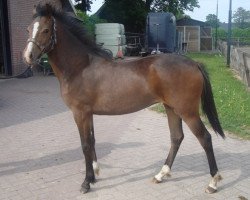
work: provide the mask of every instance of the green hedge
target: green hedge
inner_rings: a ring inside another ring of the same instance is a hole
[[[83,12],[78,10],[77,13],[77,15],[82,21],[83,19],[83,23],[85,27],[88,31],[90,35],[94,37],[95,33],[95,24],[100,23],[106,23],[107,21],[103,19],[101,19],[98,17],[94,15],[92,15],[90,16]]]

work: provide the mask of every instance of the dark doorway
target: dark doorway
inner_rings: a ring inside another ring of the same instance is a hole
[[[9,26],[8,13],[7,0],[0,0],[0,75],[6,75],[4,76],[12,75],[11,56],[10,45]]]

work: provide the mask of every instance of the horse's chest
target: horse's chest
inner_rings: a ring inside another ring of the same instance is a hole
[[[71,96],[70,98],[70,93],[69,86],[67,84],[63,84],[65,85],[61,86],[61,95],[66,105],[69,106],[72,100]]]
[[[86,91],[82,85],[75,84],[71,84],[63,83],[65,84],[61,84],[61,95],[65,104],[71,109],[83,109],[83,107],[91,102],[91,95],[88,95]]]
[[[76,94],[74,94],[74,89],[73,91],[69,84],[65,83],[61,85],[61,95],[66,105],[70,108],[73,106],[76,106],[78,104],[76,96]]]

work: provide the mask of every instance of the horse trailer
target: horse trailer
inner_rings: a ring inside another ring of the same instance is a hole
[[[147,52],[152,53],[161,53],[159,52],[167,53],[171,53],[175,52],[176,48],[176,20],[175,16],[171,13],[165,12],[161,12],[163,13],[149,13],[147,17],[146,28],[146,36],[145,47]]]

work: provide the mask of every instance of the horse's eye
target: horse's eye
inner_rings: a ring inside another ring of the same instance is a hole
[[[49,33],[49,29],[45,29],[44,28],[43,33]]]

